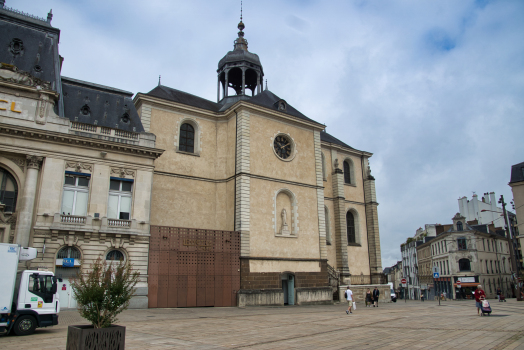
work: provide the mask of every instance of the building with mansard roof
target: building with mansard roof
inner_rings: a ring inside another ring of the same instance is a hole
[[[150,201],[155,159],[163,152],[155,146],[155,135],[145,132],[132,99],[133,93],[117,89],[61,76],[60,72],[63,60],[59,53],[60,30],[51,25],[52,13],[42,18],[8,8],[3,0],[0,4],[0,82],[0,242],[13,243],[38,248],[38,258],[27,263],[26,268],[52,271],[63,280],[59,289],[61,308],[76,307],[68,280],[83,266],[89,266],[98,256],[109,262],[123,260],[130,263],[142,274],[130,307],[148,307],[148,287],[147,280],[149,241]]]
[[[249,51],[242,20],[233,49],[220,59],[217,68],[217,98],[215,102],[160,84],[147,93],[138,93],[133,99],[145,131],[157,135],[157,147],[166,150],[155,162],[151,208],[151,239],[149,261],[149,307],[166,307],[226,305],[267,305],[329,303],[333,300],[333,279],[335,287],[350,284],[363,286],[382,282],[382,272],[375,181],[368,164],[372,153],[355,149],[324,131],[325,126],[306,116],[283,98],[263,87],[264,70],[259,56]]]

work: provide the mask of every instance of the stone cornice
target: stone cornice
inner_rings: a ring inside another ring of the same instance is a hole
[[[242,108],[257,112],[276,119],[285,120],[297,124],[319,130],[319,131],[324,130],[325,126],[324,125],[313,121],[309,121],[296,117],[277,111],[273,111],[264,107],[253,104],[242,100],[235,103],[226,110],[222,112],[214,112],[200,108],[187,105],[139,93],[134,97],[134,101],[137,111],[143,103],[148,103],[166,108],[175,109],[189,113],[198,113],[200,117],[206,117],[213,120],[229,119],[235,116],[235,112]]]
[[[144,147],[127,144],[116,143],[104,140],[85,137],[80,136],[30,128],[0,123],[0,135],[7,135],[20,138],[28,138],[40,141],[78,146],[83,146],[98,149],[102,151],[108,151],[122,153],[129,153],[134,154],[137,156],[151,158],[157,158],[165,151],[161,149]]]
[[[54,99],[54,100],[58,100],[59,96],[57,92],[50,90],[38,88],[34,86],[31,86],[12,82],[3,80],[0,80],[0,87],[4,87],[9,88],[15,90],[21,90],[36,94],[43,94],[48,95]],[[38,99],[36,96],[33,98]]]

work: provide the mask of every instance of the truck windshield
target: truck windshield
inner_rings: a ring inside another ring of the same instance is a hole
[[[51,293],[52,286],[53,282],[52,280],[52,276],[48,275],[41,275],[36,277],[36,279],[33,275],[29,275],[29,291],[35,293]]]

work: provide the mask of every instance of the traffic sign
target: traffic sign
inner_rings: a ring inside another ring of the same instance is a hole
[[[433,278],[439,278],[439,272],[434,272],[433,274]]]
[[[458,281],[456,282],[457,288],[461,288],[461,281]]]
[[[407,281],[404,277],[402,280],[401,278],[401,283],[404,284],[408,283],[407,282]]]

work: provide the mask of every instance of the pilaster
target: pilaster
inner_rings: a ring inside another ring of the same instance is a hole
[[[314,131],[314,141],[315,159],[316,185],[318,186],[317,191],[317,210],[318,214],[319,236],[319,247],[320,259],[327,259],[326,232],[326,223],[324,205],[323,174],[322,161],[321,148],[320,131]]]
[[[27,155],[26,162],[26,176],[24,184],[23,192],[20,197],[20,201],[21,203],[17,220],[15,239],[15,243],[25,247],[29,245],[30,236],[32,223],[38,177],[39,170],[44,157],[40,157],[31,155]]]
[[[236,148],[236,172],[237,176],[236,181],[236,186],[235,229],[236,231],[240,231],[241,237],[241,256],[250,256],[250,178],[244,174],[250,174],[250,114],[246,111],[239,111],[237,117],[237,122],[236,129],[237,133]]]
[[[370,174],[364,181],[364,188],[366,201],[365,206],[367,226],[368,247],[370,267],[370,275],[382,273],[381,253],[378,218],[378,209],[377,211],[378,204],[376,201],[375,180]]]
[[[338,166],[338,159],[335,159],[335,168],[332,177],[332,181],[334,201],[335,238],[336,250],[337,267],[340,272],[341,276],[349,276],[350,274],[348,263],[347,246],[346,221],[345,214],[344,180],[343,171]]]

